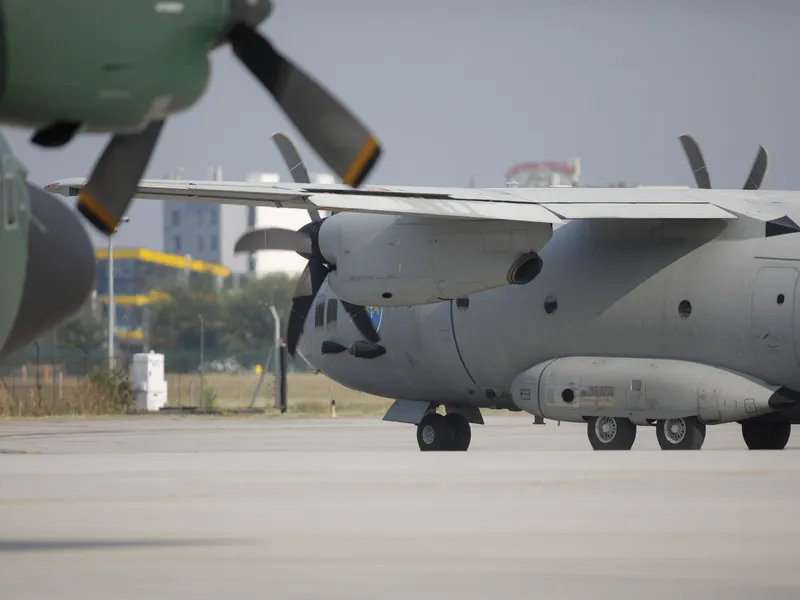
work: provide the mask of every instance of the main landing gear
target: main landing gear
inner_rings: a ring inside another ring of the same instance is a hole
[[[749,450],[783,450],[789,441],[791,434],[791,423],[751,420],[741,421],[742,436]]]
[[[630,450],[635,442],[637,430],[637,426],[626,418],[602,416],[589,418],[587,425],[587,431],[590,443],[594,450]],[[685,417],[660,420],[656,421],[656,434],[661,450],[700,450],[705,438],[706,426],[695,417]]]
[[[446,415],[435,413],[427,413],[422,419],[417,427],[417,440],[421,451],[466,451],[470,445],[471,437],[471,429],[469,421],[463,415],[456,413],[450,413]]]

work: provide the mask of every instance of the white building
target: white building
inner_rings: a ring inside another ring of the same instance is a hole
[[[307,260],[292,251],[280,251],[270,250],[256,253],[253,258],[253,273],[259,277],[272,273],[278,273],[299,274],[306,266]],[[254,216],[251,227],[258,228],[279,228],[297,230],[311,221],[310,216],[306,210],[257,206],[254,211]],[[276,183],[280,180],[278,173],[252,173],[248,175],[247,180],[253,182]],[[325,185],[337,183],[332,175],[325,173],[309,173],[309,177],[314,184]],[[321,211],[321,216],[327,216],[326,211]]]

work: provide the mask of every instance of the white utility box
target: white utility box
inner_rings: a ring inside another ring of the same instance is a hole
[[[130,370],[130,378],[134,396],[134,408],[138,411],[158,411],[167,404],[167,382],[164,375],[164,355],[150,351],[150,353],[138,353],[134,355]]]

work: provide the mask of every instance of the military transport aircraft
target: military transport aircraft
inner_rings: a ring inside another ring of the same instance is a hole
[[[94,288],[95,266],[94,250],[80,218],[76,216],[62,200],[29,183],[26,169],[12,152],[4,136],[0,133],[0,256],[2,260],[2,273],[0,277],[0,359],[32,341],[76,312],[88,298]]]
[[[272,230],[249,232],[238,242],[239,249],[292,249],[309,260],[296,292],[286,334],[286,348],[345,386],[396,400],[383,419],[417,425],[417,440],[421,450],[467,450],[471,438],[470,423],[482,423],[481,408],[521,410],[549,419],[585,423],[593,449],[631,449],[639,427],[652,426],[662,449],[701,449],[708,425],[739,421],[745,443],[750,449],[783,449],[800,417],[800,272],[800,193],[758,190],[767,168],[767,154],[761,147],[743,190],[712,190],[701,152],[691,136],[680,137],[700,189],[538,188],[476,189],[366,186],[356,191],[341,185],[273,184],[203,181],[146,180],[139,182],[136,197],[201,201],[333,211],[331,216],[315,219],[298,231]],[[77,178],[51,184],[64,195],[77,195],[86,180]],[[340,307],[353,316],[345,319]]]
[[[131,201],[134,189],[145,170],[167,117],[193,106],[204,94],[210,78],[209,52],[229,42],[235,55],[271,94],[316,152],[349,186],[358,187],[378,161],[381,150],[376,138],[335,98],[279,52],[255,29],[272,11],[271,0],[210,0],[137,2],[106,0],[30,0],[0,3],[0,45],[3,49],[0,61],[0,123],[35,129],[32,142],[43,147],[62,147],[80,132],[114,133],[79,198],[78,209],[99,231],[112,236]]]

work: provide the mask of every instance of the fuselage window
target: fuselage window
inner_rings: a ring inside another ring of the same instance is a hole
[[[315,327],[318,328],[324,326],[325,300],[319,300],[315,307]]]
[[[333,328],[337,320],[338,314],[338,303],[337,299],[333,298],[328,300],[327,305],[327,309],[326,316],[327,326],[329,330]]]
[[[10,178],[4,172],[3,177],[3,192],[4,214],[6,229],[16,229],[19,216],[17,213],[17,190],[15,189],[17,182],[12,174]]]
[[[15,176],[4,171],[2,175],[2,202],[3,206],[2,213],[3,222],[6,229],[13,229],[17,227],[18,223],[17,204],[15,194]]]

